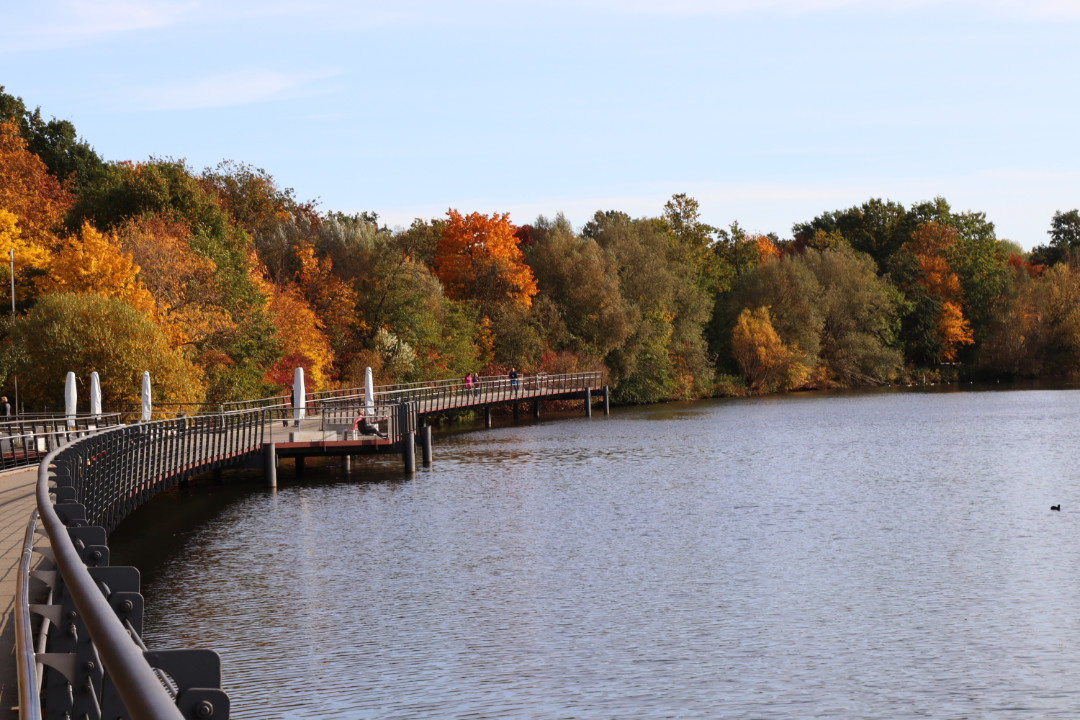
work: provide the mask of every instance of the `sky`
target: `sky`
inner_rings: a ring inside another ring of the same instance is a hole
[[[0,85],[49,117],[66,118],[106,161],[182,158],[197,172],[228,159],[263,169],[301,200],[317,200],[322,211],[375,212],[391,228],[445,215],[447,210],[509,213],[518,225],[562,212],[578,228],[599,210],[621,210],[635,217],[660,215],[671,194],[686,193],[698,200],[704,222],[790,237],[793,224],[879,196],[909,205],[943,195],[956,211],[984,211],[1002,237],[1028,248],[1045,243],[1053,213],[1080,207],[1080,93],[1076,92],[1080,58],[1080,1],[1067,0],[535,0],[528,2],[401,0],[391,3],[342,0],[0,0],[6,31],[0,50]]]

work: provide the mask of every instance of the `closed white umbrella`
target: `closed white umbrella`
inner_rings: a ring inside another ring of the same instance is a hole
[[[95,371],[91,373],[90,404],[90,413],[98,420],[102,412],[101,403],[102,399],[100,382],[98,373]]]
[[[151,420],[152,413],[151,390],[151,386],[150,375],[148,371],[144,371],[142,378],[141,395],[141,420],[147,422]]]
[[[66,377],[65,386],[65,411],[67,428],[72,429],[75,425],[75,419],[77,404],[77,393],[75,375],[73,372],[68,372]]]
[[[374,402],[373,379],[372,369],[368,366],[365,371],[365,384],[364,388],[365,406],[365,416],[372,421],[374,414]]]
[[[293,395],[293,415],[297,426],[299,425],[299,421],[305,417],[305,396],[304,373],[303,367],[297,367],[294,374]]]

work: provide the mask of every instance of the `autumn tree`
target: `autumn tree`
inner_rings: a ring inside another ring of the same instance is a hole
[[[525,263],[508,213],[487,215],[475,212],[463,217],[458,211],[450,209],[439,241],[434,264],[435,275],[442,283],[449,298],[475,300],[484,314],[489,315],[498,304],[506,302],[515,303],[528,307],[537,291],[536,282],[529,267]]]
[[[770,324],[793,357],[811,373],[809,381],[820,387],[860,385],[887,381],[898,373],[903,358],[894,346],[898,330],[899,294],[877,275],[872,258],[844,246],[837,250],[820,251],[809,249],[800,254],[785,255],[778,260],[761,264],[754,272],[744,277],[731,297],[729,314],[738,320],[744,310],[771,307]]]
[[[68,226],[88,220],[103,231],[116,230],[133,219],[146,215],[163,215],[187,225],[191,231],[187,238],[190,249],[214,263],[213,283],[218,294],[220,307],[230,317],[232,332],[215,337],[212,345],[203,345],[200,352],[209,380],[208,396],[214,400],[256,396],[268,391],[263,380],[266,369],[280,358],[280,351],[267,309],[267,298],[257,285],[257,260],[248,233],[233,224],[227,213],[223,211],[215,194],[206,188],[181,161],[152,159],[144,163],[109,163],[98,180],[81,192],[68,217]]]
[[[292,374],[297,366],[303,366],[310,381],[310,389],[320,389],[326,386],[333,359],[330,344],[314,311],[296,285],[279,286],[266,282],[263,288],[269,298],[269,311],[273,320],[283,357],[267,371],[267,380],[281,386],[292,383]]]
[[[198,357],[200,348],[219,345],[222,339],[237,333],[236,326],[228,312],[222,307],[221,292],[215,280],[215,266],[213,261],[195,252],[190,245],[191,229],[187,224],[164,213],[154,213],[131,218],[117,229],[117,238],[124,251],[130,253],[139,270],[138,277],[154,298],[159,322],[177,346],[183,346],[189,356]]]
[[[49,274],[39,280],[38,287],[41,293],[61,292],[66,293],[92,294],[118,299],[152,319],[156,319],[156,308],[153,297],[138,278],[139,267],[135,265],[130,254],[123,251],[114,234],[102,234],[88,223],[84,223],[77,234],[68,238],[63,249],[56,253],[51,263]]]
[[[24,244],[49,251],[55,250],[60,242],[57,233],[62,228],[64,217],[71,203],[71,198],[41,160],[27,149],[25,140],[19,133],[15,122],[0,122],[0,208],[15,215]]]
[[[9,251],[14,253],[14,270],[18,296],[25,299],[33,290],[36,295],[35,280],[43,276],[51,259],[50,253],[40,245],[28,243],[22,232],[15,214],[0,208],[0,257],[9,257]],[[4,276],[10,278],[8,264],[4,263]]]
[[[953,270],[948,259],[957,241],[958,234],[955,228],[932,221],[919,226],[903,248],[913,256],[919,271],[917,282],[928,295],[939,304],[935,324],[940,349],[935,360],[949,362],[955,360],[959,347],[974,343],[974,338],[970,325],[963,313],[963,294],[960,279]]]
[[[42,297],[28,314],[17,319],[12,329],[8,360],[19,372],[20,394],[29,407],[40,410],[63,407],[64,377],[71,370],[85,384],[93,371],[98,372],[102,381],[103,402],[106,407],[130,406],[138,403],[142,373],[149,370],[153,383],[155,399],[161,402],[199,402],[203,396],[201,371],[172,347],[165,334],[141,311],[118,299],[92,295],[54,293]]]
[[[799,387],[805,382],[810,372],[801,359],[800,353],[794,352],[784,344],[772,323],[769,308],[764,306],[754,309],[745,308],[740,312],[732,332],[732,346],[736,361],[746,376],[751,393],[769,392]]]

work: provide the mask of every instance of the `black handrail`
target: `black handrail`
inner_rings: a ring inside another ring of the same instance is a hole
[[[38,511],[50,541],[59,573],[78,610],[79,616],[93,639],[94,646],[127,711],[134,720],[185,720],[183,716],[166,691],[95,582],[91,577],[68,535],[66,527],[55,511],[49,493],[49,465],[62,450],[51,451],[40,465],[36,490]]]

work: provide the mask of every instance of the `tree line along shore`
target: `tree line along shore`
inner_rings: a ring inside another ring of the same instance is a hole
[[[0,381],[8,389],[17,376],[22,404],[29,410],[61,406],[66,371],[87,382],[91,371],[100,373],[107,406],[136,403],[143,370],[154,377],[155,397],[165,402],[218,402],[277,394],[290,384],[294,367],[304,367],[311,390],[362,384],[366,366],[384,383],[462,376],[469,373],[606,371],[616,402],[635,403],[812,388],[842,388],[931,379],[1066,378],[1080,373],[1080,212],[1059,210],[1049,221],[1048,241],[1030,252],[998,236],[983,212],[953,210],[943,197],[908,205],[876,198],[795,224],[787,237],[705,224],[696,199],[677,193],[652,217],[635,218],[617,210],[601,210],[578,229],[560,215],[517,225],[508,214],[449,211],[442,217],[416,220],[407,228],[388,228],[373,211],[346,215],[297,198],[263,170],[231,161],[197,172],[180,160],[104,161],[67,121],[45,118],[0,87],[0,252],[13,251],[16,312],[0,321]]]

